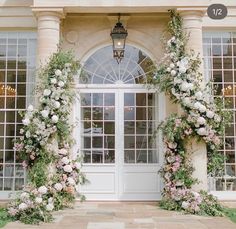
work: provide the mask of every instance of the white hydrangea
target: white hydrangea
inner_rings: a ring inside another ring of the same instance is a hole
[[[219,122],[221,121],[221,117],[219,115],[215,115],[214,117],[214,121]]]
[[[68,178],[67,179],[67,180],[69,184],[74,186],[76,183],[74,179],[70,177]]]
[[[207,135],[207,133],[206,128],[202,127],[203,128],[199,128],[197,131],[197,133],[201,136]]]
[[[188,69],[183,66],[180,66],[179,69],[180,74],[181,73],[185,73],[187,70]]]
[[[44,89],[43,95],[45,96],[49,96],[51,94],[51,90],[49,89]]]
[[[206,112],[207,109],[206,108],[204,105],[202,105],[199,107],[199,111],[202,113]]]
[[[214,116],[215,115],[213,111],[208,110],[206,113],[206,116],[209,118],[213,118]]]
[[[165,70],[168,72],[172,71],[171,70],[171,68],[169,67]]]
[[[27,126],[28,125],[30,124],[30,120],[27,118],[26,118],[22,120],[23,125]]]
[[[43,199],[40,197],[36,197],[35,199],[35,203],[39,204],[42,203]]]
[[[25,136],[27,137],[25,138],[30,138],[31,134],[30,135],[30,131],[26,131]]]
[[[25,203],[21,203],[19,206],[19,210],[26,210],[28,207],[29,206]]]
[[[62,74],[61,70],[57,69],[55,72],[56,77],[57,76],[61,76]]]
[[[51,118],[53,123],[57,123],[59,119],[57,115],[53,115],[52,118]]]
[[[45,186],[41,186],[38,188],[38,192],[41,194],[46,194],[47,192],[47,188]]]
[[[64,86],[64,82],[63,81],[59,81],[58,84],[59,87],[63,87]]]
[[[66,165],[63,167],[64,171],[69,173],[72,172],[73,169],[72,169],[71,165]]]
[[[27,111],[32,112],[34,109],[33,105],[29,105],[27,109]]]
[[[171,63],[169,67],[172,69],[175,68],[175,64],[173,63]]]
[[[43,118],[47,118],[49,114],[49,111],[47,110],[43,110],[40,112],[43,117]]]
[[[54,106],[56,109],[60,108],[60,102],[56,101],[54,102]]]
[[[70,161],[67,157],[63,157],[61,160],[62,163],[64,164],[68,164]]]
[[[171,70],[170,74],[171,72],[171,76],[175,76],[177,72],[175,70]]]
[[[201,100],[203,95],[201,91],[199,91],[195,93],[195,96],[197,100]]]
[[[61,183],[56,183],[54,186],[54,187],[57,191],[61,191],[63,187]]]
[[[200,116],[197,120],[197,122],[199,125],[203,125],[207,123],[206,122],[205,118],[201,117]]]
[[[48,211],[52,211],[54,209],[54,205],[51,203],[50,203],[46,205],[46,210]]]
[[[194,108],[198,110],[198,108],[199,110],[202,104],[199,102],[195,102],[194,104]]]
[[[181,206],[182,206],[183,209],[187,209],[190,205],[190,203],[186,201],[183,201]]]
[[[20,196],[20,198],[21,200],[26,199],[30,198],[29,197],[29,193],[25,192],[23,192]]]
[[[57,83],[57,79],[55,78],[51,78],[50,81],[52,84],[56,84]]]
[[[185,91],[184,92],[188,90],[189,90],[189,84],[187,82],[183,82],[181,85],[181,89],[180,87],[181,91]]]
[[[183,100],[183,102],[186,106],[190,106],[191,104],[191,99],[189,97],[185,97]]]

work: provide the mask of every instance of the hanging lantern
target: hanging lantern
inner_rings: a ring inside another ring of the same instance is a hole
[[[128,36],[127,30],[125,29],[120,21],[120,15],[119,13],[118,20],[118,21],[113,29],[110,34],[111,38],[112,38],[113,46],[113,56],[117,61],[119,63],[121,62],[122,58],[124,58],[125,45],[127,34]]]

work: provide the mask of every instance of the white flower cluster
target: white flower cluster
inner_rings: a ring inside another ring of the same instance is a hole
[[[171,90],[172,95],[179,101],[182,106],[189,110],[189,118],[195,125],[195,130],[197,134],[204,137],[205,141],[210,142],[214,144],[218,144],[220,143],[219,139],[214,132],[214,127],[220,124],[221,120],[219,116],[216,112],[216,108],[214,102],[210,97],[211,95],[208,88],[203,86],[203,82],[199,75],[191,65],[191,61],[189,56],[184,56],[179,59],[179,52],[173,52],[172,48],[180,42],[176,37],[172,37],[167,43],[167,49],[171,62],[166,68],[166,72],[170,74],[171,77],[173,77],[173,86]],[[212,120],[216,122],[213,128],[211,124]]]

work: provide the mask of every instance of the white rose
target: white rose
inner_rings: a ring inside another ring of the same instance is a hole
[[[201,100],[203,95],[201,91],[198,91],[195,95],[197,100]]]
[[[48,203],[53,203],[53,198],[51,196],[48,200]]]
[[[62,163],[64,164],[68,164],[70,161],[67,157],[63,157],[61,160]]]
[[[202,113],[206,112],[206,107],[203,105],[202,104],[199,108],[199,111]]]
[[[183,103],[187,106],[191,105],[191,99],[189,97],[185,97],[183,100]]]
[[[49,111],[48,110],[44,110],[40,112],[43,117],[46,118],[48,117],[49,113]]]
[[[61,191],[63,187],[61,183],[56,183],[54,186],[54,187],[57,191]]]
[[[181,91],[187,91],[189,88],[189,84],[187,82],[183,82],[181,86]]]
[[[180,66],[182,67],[179,67],[179,71],[180,73],[184,73],[188,70],[183,66]]]
[[[215,115],[214,118],[214,119],[216,122],[220,122],[221,121],[221,117],[219,115]]]
[[[170,64],[170,68],[174,69],[173,68],[176,66],[174,65],[176,64],[172,63]]]
[[[63,167],[64,171],[69,173],[72,172],[72,167],[70,165],[66,165]]]
[[[191,83],[188,84],[188,89],[191,90],[193,90],[194,85]]]
[[[208,110],[206,114],[207,117],[209,118],[213,118],[215,114],[214,113],[213,111]]]
[[[48,211],[52,211],[54,209],[54,205],[51,203],[50,203],[46,205],[46,210]]]
[[[194,104],[194,108],[198,110],[201,106],[202,104],[198,102],[195,102]]]
[[[176,75],[176,71],[175,70],[171,70],[171,76],[175,76]]]
[[[70,177],[67,179],[67,180],[70,185],[75,185],[76,184],[74,179]]]
[[[28,125],[30,124],[30,120],[27,118],[26,118],[22,120],[23,125],[27,126]]]
[[[207,133],[206,129],[202,127],[203,128],[199,128],[197,131],[197,132],[200,136],[207,135]]]
[[[50,81],[52,84],[56,84],[57,83],[57,79],[55,78],[51,78]]]
[[[58,117],[57,115],[53,115],[52,117],[52,121],[53,123],[57,123],[59,118]]]
[[[29,194],[25,192],[24,192],[20,195],[20,199],[23,200],[24,199],[28,199],[29,198]]]
[[[81,163],[77,162],[74,163],[76,169],[81,169],[82,166]]]
[[[187,209],[190,205],[190,203],[185,201],[183,201],[181,206],[182,206],[183,209]]]
[[[63,87],[64,86],[64,82],[63,81],[59,81],[58,84],[59,87]]]
[[[174,84],[179,84],[183,82],[182,80],[176,77],[174,79]]]
[[[171,68],[169,67],[165,70],[168,72],[172,71],[171,70]]]
[[[177,147],[177,143],[173,142],[169,142],[168,145],[169,148],[171,149],[175,149]]]
[[[61,76],[62,74],[61,70],[57,69],[55,72],[56,77],[57,76]]]
[[[205,118],[201,117],[200,116],[197,120],[197,123],[201,125],[204,125],[206,122]]]
[[[45,89],[43,93],[44,96],[49,96],[51,94],[51,90],[49,89]]]
[[[40,197],[36,197],[35,199],[35,203],[39,204],[42,203],[43,199]]]
[[[28,208],[28,205],[25,203],[21,203],[19,206],[19,210],[24,210]]]
[[[44,186],[42,186],[38,188],[38,192],[41,194],[46,194],[47,192],[47,188]]]
[[[29,138],[31,136],[30,131],[27,131],[25,135],[26,135],[26,138]]]
[[[54,106],[57,110],[60,106],[60,102],[56,101],[54,102]]]
[[[34,109],[33,105],[29,105],[27,109],[29,112],[32,112]]]

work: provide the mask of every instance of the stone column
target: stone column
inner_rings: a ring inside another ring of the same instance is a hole
[[[180,16],[183,18],[183,26],[186,31],[189,35],[189,40],[187,46],[187,50],[194,50],[196,54],[200,54],[201,60],[203,55],[202,34],[202,18],[204,15],[205,11],[201,10],[185,9],[179,9]],[[195,185],[194,185],[193,189],[196,191],[203,190],[207,190],[207,155],[206,144],[203,142],[198,142],[194,139],[188,144],[187,149],[190,154],[191,152],[191,161],[195,170],[193,173],[193,177],[198,179],[200,183]],[[203,63],[200,68],[200,70],[203,74]]]
[[[45,64],[52,53],[56,52],[60,41],[60,20],[63,16],[63,9],[59,8],[61,9],[51,9],[50,11],[46,9],[39,9],[41,10],[33,9],[33,11],[37,18],[38,26],[37,47],[37,66],[39,66]]]

